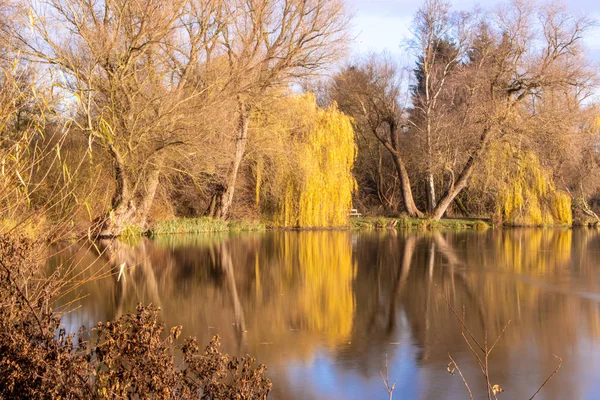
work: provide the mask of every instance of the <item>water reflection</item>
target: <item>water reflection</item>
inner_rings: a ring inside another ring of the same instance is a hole
[[[600,388],[595,377],[600,358],[600,272],[595,261],[600,250],[600,234],[591,230],[549,230],[533,229],[459,233],[345,232],[269,232],[264,234],[173,236],[151,241],[145,239],[134,245],[112,242],[100,242],[97,251],[69,248],[62,256],[91,267],[79,272],[83,277],[110,275],[87,284],[60,300],[65,303],[86,292],[77,310],[65,316],[62,322],[72,330],[134,310],[138,301],[161,305],[166,325],[184,325],[184,332],[206,343],[213,334],[221,334],[226,352],[253,355],[268,366],[274,385],[273,399],[360,399],[386,396],[379,376],[388,355],[391,379],[398,380],[395,398],[458,399],[468,398],[460,378],[445,372],[450,352],[471,384],[476,398],[485,397],[485,384],[461,334],[461,328],[439,292],[443,293],[457,310],[465,310],[468,326],[478,338],[495,338],[509,319],[513,321],[493,354],[490,369],[493,381],[506,389],[505,398],[529,398],[557,363],[552,354],[563,356],[563,367],[539,399],[596,398]]]

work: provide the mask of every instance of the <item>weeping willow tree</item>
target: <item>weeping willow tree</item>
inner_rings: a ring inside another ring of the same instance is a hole
[[[526,226],[570,225],[572,221],[571,198],[568,194],[556,188],[551,172],[541,164],[535,153],[527,150],[516,150],[508,144],[503,144],[492,150],[490,160],[487,170],[496,173],[496,212],[501,215],[504,223],[511,225]]]
[[[281,115],[277,115],[278,123],[275,128],[281,141],[278,146],[285,150],[274,157],[270,155],[270,162],[257,161],[256,176],[257,187],[256,192],[257,203],[264,196],[263,210],[276,225],[288,227],[325,227],[346,225],[348,221],[348,213],[352,206],[352,194],[356,187],[356,183],[352,173],[356,152],[353,129],[350,118],[338,110],[335,105],[325,109],[318,107],[313,93],[285,98]],[[262,185],[266,190],[259,190]]]

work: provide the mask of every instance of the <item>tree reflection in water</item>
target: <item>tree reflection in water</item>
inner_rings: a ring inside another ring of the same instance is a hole
[[[595,230],[543,230],[531,229],[452,233],[428,232],[270,232],[261,234],[174,236],[150,240],[144,239],[135,245],[112,242],[100,242],[101,258],[83,248],[62,256],[91,267],[85,272],[90,276],[108,268],[112,275],[85,285],[80,308],[62,319],[70,329],[113,318],[132,310],[139,301],[161,305],[166,325],[184,325],[184,332],[206,343],[215,332],[221,335],[226,352],[253,355],[268,365],[274,384],[273,398],[363,398],[382,394],[383,388],[379,375],[388,354],[391,380],[398,380],[396,396],[438,399],[466,398],[461,379],[446,373],[447,356],[450,351],[470,383],[476,398],[486,393],[474,360],[463,342],[460,326],[437,291],[444,293],[455,308],[466,312],[467,324],[477,337],[495,337],[509,319],[514,320],[492,356],[491,377],[506,390],[505,397],[520,398],[531,394],[555,365],[554,353],[564,358],[563,368],[545,390],[543,398],[593,398],[597,385],[594,372],[600,359],[597,347],[600,329],[600,279],[595,257],[600,250],[600,237]],[[118,271],[123,262],[127,266],[118,280]],[[75,292],[61,300],[65,303],[75,298]]]

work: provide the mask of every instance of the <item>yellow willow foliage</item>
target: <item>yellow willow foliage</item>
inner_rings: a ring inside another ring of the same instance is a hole
[[[473,272],[469,275],[472,283],[480,293],[485,293],[486,301],[485,310],[498,319],[501,329],[507,319],[512,318],[523,309],[536,310],[539,304],[544,305],[549,292],[538,285],[533,285],[527,280],[514,279],[515,274],[524,276],[557,278],[561,282],[567,282],[570,278],[569,266],[573,249],[573,231],[569,229],[514,229],[503,233],[494,237],[494,250],[486,254],[486,262],[506,272],[491,280]]]
[[[342,226],[348,224],[348,213],[352,206],[352,194],[356,187],[356,183],[352,173],[356,152],[356,148],[351,120],[334,106],[324,109],[318,107],[313,94],[307,94],[289,99],[288,115],[282,117],[296,122],[282,129],[292,129],[289,141],[285,146],[295,151],[288,152],[286,160],[279,160],[275,179],[277,188],[270,191],[276,203],[273,217],[274,223],[280,226],[307,227]]]
[[[572,218],[571,197],[566,193],[561,191],[557,191],[553,199],[552,207],[552,211],[555,216],[556,221],[560,224],[571,225],[572,223]]]
[[[530,151],[515,151],[509,146],[504,145],[500,150],[501,154],[499,164],[503,166],[504,175],[499,199],[498,210],[503,216],[505,223],[523,226],[558,225],[568,225],[572,224],[571,199],[569,195],[556,189],[550,172],[540,164],[538,157]]]
[[[500,256],[496,261],[496,263],[513,272],[521,273],[544,274],[564,268],[568,263],[571,257],[572,241],[572,231],[567,229],[563,230],[556,229],[554,230],[536,230],[510,231],[499,237],[498,242]]]
[[[571,258],[572,246],[573,239],[572,236],[573,232],[569,229],[570,230],[553,231],[553,241],[551,247],[553,255],[554,261],[558,264],[562,263],[567,266]]]
[[[296,251],[289,251],[285,252],[287,259],[283,261],[288,265],[298,265],[298,274],[296,302],[294,306],[296,314],[296,320],[300,321],[304,330],[328,333],[331,340],[348,337],[351,333],[355,304],[354,294],[352,286],[356,271],[356,266],[352,256],[352,246],[349,236],[340,232],[306,232],[299,235]]]

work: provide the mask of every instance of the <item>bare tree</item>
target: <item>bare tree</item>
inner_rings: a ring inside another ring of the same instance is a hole
[[[518,1],[489,16],[484,23],[474,14],[452,13],[448,4],[435,0],[429,0],[417,14],[412,48],[417,50],[416,82],[413,87],[411,109],[406,106],[407,91],[398,81],[398,71],[392,63],[372,57],[366,61],[343,69],[335,78],[332,87],[332,98],[340,104],[340,108],[354,117],[359,131],[367,131],[374,135],[391,154],[398,172],[406,211],[412,216],[423,216],[414,199],[409,176],[426,181],[427,216],[436,220],[442,217],[453,200],[466,187],[474,171],[484,165],[491,146],[505,140],[520,147],[526,136],[550,137],[549,124],[551,104],[576,105],[588,96],[594,80],[580,49],[581,38],[589,23],[585,18],[575,18],[558,6],[535,7]],[[529,140],[537,143],[538,150],[553,147],[539,144],[545,140]],[[400,135],[400,128],[408,125],[408,132]]]
[[[425,165],[427,204],[427,212],[432,213],[436,205],[436,192],[433,169],[436,161],[434,153],[437,149],[440,139],[440,130],[444,129],[443,124],[451,110],[452,104],[448,100],[446,93],[451,85],[451,75],[465,58],[470,47],[472,30],[468,23],[473,19],[468,13],[450,13],[450,4],[441,0],[427,0],[415,16],[413,31],[414,37],[410,44],[418,59],[417,66],[415,73],[417,81],[413,88],[412,105],[413,109],[409,122],[418,133],[417,137],[423,141]]]
[[[205,82],[198,78],[200,66],[207,64],[219,30],[218,3],[212,0],[202,0],[167,2],[160,0],[131,1],[127,0],[109,0],[98,3],[85,0],[51,0],[33,4],[27,11],[29,27],[16,33],[30,59],[46,63],[63,78],[55,84],[75,97],[73,104],[77,113],[72,122],[88,137],[90,150],[97,145],[113,160],[114,180],[114,192],[111,209],[107,216],[101,218],[95,232],[100,236],[116,236],[129,224],[145,225],[147,215],[155,195],[161,173],[178,148],[192,141],[197,132],[186,117],[198,109],[200,96],[207,90]]]
[[[422,217],[423,213],[416,206],[413,197],[410,179],[404,158],[402,138],[403,128],[406,124],[405,114],[408,99],[406,75],[402,74],[395,63],[388,58],[372,55],[363,62],[346,67],[338,74],[334,78],[331,90],[333,99],[338,102],[340,109],[355,118],[359,132],[365,132],[375,137],[385,148],[391,156],[399,178],[404,206],[409,215],[415,217]]]
[[[454,123],[443,132],[448,143],[453,143],[461,150],[457,157],[449,163],[443,184],[444,192],[430,214],[433,219],[441,218],[452,201],[467,185],[474,170],[481,165],[490,144],[515,137],[512,133],[519,132],[524,121],[536,113],[534,103],[561,92],[586,93],[581,88],[589,88],[590,74],[586,70],[580,47],[583,33],[591,25],[587,19],[573,17],[557,6],[549,6],[536,9],[530,5],[518,1],[496,13],[494,20],[489,25],[473,24],[470,29],[480,29],[470,36],[481,38],[468,47],[470,58],[463,61],[452,77],[455,96],[448,97],[454,101],[446,107],[453,107]],[[456,102],[457,95],[461,95],[461,102]]]
[[[343,2],[339,0],[232,0],[224,3],[225,10],[223,14],[227,21],[227,28],[220,32],[220,41],[227,59],[228,77],[224,89],[237,99],[237,125],[234,136],[235,144],[235,153],[224,187],[223,196],[220,209],[215,209],[213,215],[225,218],[229,216],[235,190],[235,186],[239,169],[246,150],[250,118],[257,103],[272,89],[289,83],[293,80],[316,72],[324,66],[337,59],[347,42],[346,29],[348,21]]]

